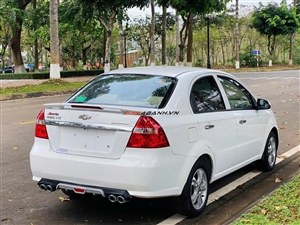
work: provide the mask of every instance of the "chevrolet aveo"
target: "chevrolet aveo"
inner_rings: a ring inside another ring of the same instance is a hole
[[[244,84],[232,75],[220,71],[186,67],[166,67],[162,66],[121,69],[102,74],[93,79],[63,103],[45,104],[37,118],[34,144],[30,153],[30,161],[33,178],[43,190],[54,191],[59,189],[67,195],[72,197],[81,194],[89,193],[107,198],[112,202],[124,203],[135,198],[151,198],[172,197],[177,212],[190,217],[199,216],[204,209],[208,200],[209,184],[255,161],[265,171],[272,170],[275,166],[278,144],[278,131],[275,117],[267,100],[257,98],[246,88]]]

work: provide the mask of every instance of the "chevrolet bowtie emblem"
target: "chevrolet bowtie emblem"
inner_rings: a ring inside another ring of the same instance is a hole
[[[81,115],[77,118],[84,120],[92,119],[90,118],[92,117],[85,114]]]

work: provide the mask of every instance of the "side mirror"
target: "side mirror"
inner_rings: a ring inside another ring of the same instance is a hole
[[[257,99],[257,108],[258,110],[265,109],[270,109],[271,107],[271,105],[269,101],[264,99]]]

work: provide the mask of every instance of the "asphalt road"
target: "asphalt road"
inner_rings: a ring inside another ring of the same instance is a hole
[[[1,151],[0,156],[0,224],[32,225],[81,224],[122,224],[126,225],[141,224],[147,224],[151,225],[158,224],[176,213],[168,199],[142,200],[133,201],[123,205],[111,203],[100,197],[91,197],[67,200],[65,195],[59,191],[51,193],[41,191],[32,179],[29,164],[29,152],[33,143],[34,130],[36,117],[44,103],[64,101],[69,96],[63,95],[0,102],[1,135],[0,140]],[[299,103],[300,99],[299,86],[299,71],[287,71],[289,72],[251,73],[236,74],[253,92],[257,96],[270,100],[277,117],[280,130],[280,140],[279,155],[299,145]],[[211,204],[201,217],[190,220],[184,220],[178,224],[219,224],[214,220],[208,220],[213,218],[220,222],[222,217],[228,220],[234,218],[238,213],[231,210],[237,206],[233,202],[233,196],[238,196],[243,200],[238,212],[242,211],[271,189],[271,182],[265,182],[272,180],[279,172],[283,165],[277,167],[274,173],[266,173],[244,185],[247,190],[258,190],[247,199],[245,190],[235,190],[227,195],[229,197],[221,199]],[[214,183],[211,188],[213,192],[243,175],[254,169],[252,164],[225,178]],[[286,177],[294,170],[299,169],[299,165],[295,168],[294,163],[289,170],[285,170]],[[222,215],[222,206],[227,204],[226,210],[227,216]],[[259,189],[254,189],[255,185]]]

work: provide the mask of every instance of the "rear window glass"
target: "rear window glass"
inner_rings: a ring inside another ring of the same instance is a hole
[[[164,106],[172,93],[176,83],[176,79],[174,78],[163,76],[144,75],[128,74],[116,75],[101,75],[90,82],[67,101],[70,103],[80,103],[97,104],[122,105],[142,107],[160,108]]]

